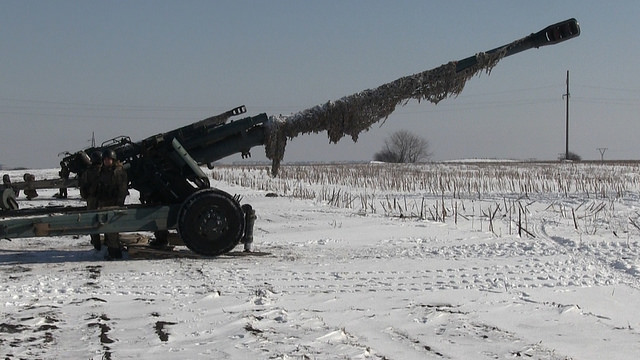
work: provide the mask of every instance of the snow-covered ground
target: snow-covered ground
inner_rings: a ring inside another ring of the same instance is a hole
[[[620,189],[618,196],[570,195],[552,192],[504,195],[484,191],[480,199],[426,195],[427,206],[412,198],[408,202],[421,204],[423,218],[397,214],[373,200],[356,200],[378,211],[333,206],[313,198],[299,200],[288,196],[267,197],[268,189],[256,190],[216,180],[212,184],[233,194],[239,194],[256,209],[255,248],[269,255],[151,260],[131,259],[109,263],[91,248],[88,236],[0,240],[0,357],[8,359],[363,359],[637,359],[640,349],[640,229],[636,228],[640,196],[637,189]],[[20,200],[23,207],[57,204],[53,190],[42,190],[36,201]],[[55,170],[35,172],[38,178],[55,176]],[[449,216],[436,221],[439,207],[448,209]],[[71,203],[80,203],[77,191],[70,188]],[[631,173],[627,183],[637,187],[638,174]],[[22,172],[12,171],[11,178],[18,182]],[[519,236],[517,223],[526,230]],[[128,201],[138,201],[134,191]],[[519,222],[516,207],[523,213]]]

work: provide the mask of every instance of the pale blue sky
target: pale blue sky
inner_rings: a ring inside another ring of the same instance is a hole
[[[640,71],[638,67],[640,56],[640,1],[345,1],[14,1],[0,0],[0,124],[0,163],[6,166],[57,167],[61,151],[75,151],[88,146],[93,131],[98,142],[123,134],[137,140],[188,124],[245,103],[249,114],[287,114],[366,89],[510,42],[561,20],[574,17],[581,23],[582,36],[554,46],[530,50],[502,60],[491,74],[472,79],[458,98],[448,99],[437,105],[412,103],[397,110],[382,127],[375,125],[354,144],[348,137],[336,145],[330,144],[324,134],[299,137],[289,144],[284,161],[369,160],[390,133],[405,128],[429,139],[435,160],[469,158],[556,159],[565,149],[565,71],[570,70],[570,149],[586,159],[601,158],[597,148],[607,148],[606,159],[640,159]],[[253,149],[254,160],[265,159],[262,147]]]

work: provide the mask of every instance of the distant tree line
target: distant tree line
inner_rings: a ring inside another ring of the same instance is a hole
[[[428,160],[432,155],[429,144],[427,140],[407,130],[400,130],[391,134],[385,139],[382,149],[374,154],[373,159],[377,161],[392,163],[416,163]],[[569,152],[560,155],[557,160],[581,161],[582,159],[579,155],[573,152]]]

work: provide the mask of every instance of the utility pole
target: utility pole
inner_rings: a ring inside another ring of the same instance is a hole
[[[565,155],[565,160],[569,160],[569,99],[570,95],[569,88],[569,70],[567,70],[566,85],[566,92],[567,93],[563,94],[563,98],[566,98],[566,139],[565,144],[566,142]]]
[[[608,148],[598,148],[596,149],[600,152],[601,156],[601,161],[604,161],[604,154]]]

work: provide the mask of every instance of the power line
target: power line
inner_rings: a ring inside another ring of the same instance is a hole
[[[47,100],[31,99],[24,99],[0,97],[0,101],[6,101],[29,104],[33,107],[33,104],[52,105],[68,108],[78,107],[94,109],[106,108],[110,110],[119,109],[130,111],[175,111],[190,110],[188,111],[197,110],[209,110],[217,107],[207,106],[177,106],[155,105],[148,106],[140,105],[108,104],[92,103],[70,102],[64,102]],[[25,105],[11,105],[14,106],[27,106]]]
[[[588,103],[605,104],[616,105],[633,106],[640,105],[640,98],[638,99],[626,98],[628,99],[613,98],[591,97],[573,97],[572,100],[582,103]]]
[[[131,111],[195,111],[218,110],[223,111],[231,106],[188,106],[144,105],[114,104],[95,103],[69,102],[35,99],[31,99],[4,97],[0,97],[0,102],[4,101],[20,103],[29,105],[4,105],[15,107],[22,106],[31,108],[35,104],[59,106],[64,109],[75,108],[73,107],[86,108],[92,110],[99,109]],[[547,85],[538,87],[512,89],[494,92],[484,92],[477,94],[464,94],[459,97],[463,98],[468,98],[492,96],[498,95],[540,90],[545,89],[554,88],[558,85]],[[265,108],[303,110],[298,105],[253,105],[253,107]]]
[[[225,111],[230,106],[199,106],[134,105],[53,101],[49,100],[0,97],[0,114],[4,115],[27,116],[50,116],[76,118],[125,118],[134,120],[161,119],[174,119],[177,118],[166,113],[178,114],[204,112],[210,113]],[[556,102],[554,98],[545,96],[533,98],[529,97],[522,99],[480,101],[479,98],[493,97],[506,94],[523,93],[556,88],[558,84],[526,88],[518,88],[500,91],[467,94],[463,92],[455,104],[443,102],[437,106],[423,107],[419,110],[407,110],[399,107],[397,113],[402,114],[436,113],[445,112],[475,110],[497,107],[504,108],[537,105]],[[640,99],[630,98],[615,98],[584,96],[576,96],[571,99],[580,103],[591,103],[630,106],[640,105]],[[295,112],[305,110],[302,106],[288,105],[249,105],[248,108],[256,108],[266,111],[285,113]],[[628,89],[586,85],[582,84],[578,87],[612,91],[627,92],[640,92],[640,89]],[[125,113],[121,115],[103,113],[107,111]],[[149,113],[149,115],[133,115],[129,113]],[[477,101],[466,101],[473,98]],[[154,115],[155,111],[162,114]],[[92,113],[86,115],[87,110]]]
[[[573,83],[574,87],[585,88],[595,89],[602,90],[610,91],[623,92],[640,92],[640,89],[630,88],[618,88],[599,86],[589,85],[579,84]]]

